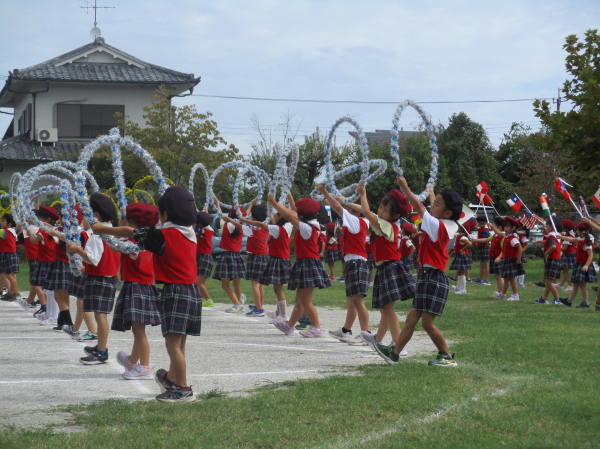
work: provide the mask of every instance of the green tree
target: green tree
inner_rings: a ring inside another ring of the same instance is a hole
[[[600,36],[597,29],[586,31],[584,40],[580,41],[576,35],[569,35],[563,47],[567,51],[566,68],[571,78],[564,82],[562,92],[572,107],[570,111],[550,111],[550,104],[546,101],[536,100],[533,104],[536,115],[548,129],[549,135],[546,140],[550,151],[562,154],[561,160],[564,167],[573,167],[573,171],[568,180],[574,185],[573,193],[588,197],[600,178],[600,89],[599,85],[600,75]]]
[[[509,132],[504,134],[503,140],[494,156],[499,164],[498,174],[509,184],[514,185],[521,183],[521,178],[519,174],[521,167],[527,163],[532,143],[536,140],[531,138],[532,132],[531,127],[527,126],[522,123],[513,123]]]

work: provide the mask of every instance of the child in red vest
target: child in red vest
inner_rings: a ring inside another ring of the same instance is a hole
[[[469,236],[474,222],[471,220],[467,220],[463,225],[459,227],[456,235],[456,239],[454,247],[454,258],[450,266],[450,270],[457,270],[457,285],[452,287],[455,294],[467,294],[466,285],[467,284],[466,275],[471,266],[471,260],[468,256],[472,243]]]
[[[503,229],[504,223],[504,218],[500,216],[496,216],[494,219],[494,223],[488,223],[488,226],[493,230],[494,234],[491,239],[489,253],[489,273],[494,274],[497,285],[497,291],[493,292],[495,297],[503,291],[504,284],[501,273],[501,260],[498,259],[502,252],[502,242],[504,238],[504,233]]]
[[[402,223],[400,230],[401,239],[400,242],[399,250],[401,257],[401,261],[409,271],[414,268],[412,261],[413,255],[416,249],[415,245],[413,243],[411,236],[416,231],[413,225],[409,223]]]
[[[336,280],[335,273],[335,262],[339,261],[338,241],[337,241],[335,236],[336,230],[336,222],[330,222],[326,224],[325,246],[323,260],[324,263],[328,264],[329,269],[330,273],[329,280]]]
[[[36,268],[38,252],[38,244],[32,244],[27,231],[24,229],[18,234],[18,241],[24,248],[29,267],[29,282],[31,285],[31,281]],[[22,298],[21,304],[25,310],[29,310],[30,307],[34,307],[34,304],[37,304],[36,300],[36,296],[39,298],[40,304],[43,293],[41,288],[33,286],[31,286],[28,298]],[[34,234],[37,233],[37,226],[31,226]]]
[[[57,322],[57,326],[52,329],[60,333],[65,329],[71,329],[73,325],[72,318],[70,312],[70,299],[68,291],[71,279],[71,271],[66,250],[66,238],[62,232],[64,230],[60,224],[56,229],[52,229],[48,234],[58,240],[55,249],[55,259],[50,270],[49,277],[44,287],[45,289],[53,291],[55,300],[58,305],[59,311]]]
[[[496,263],[502,260],[501,273],[504,283],[502,291],[495,295],[497,299],[515,301],[519,301],[518,289],[516,277],[524,273],[521,257],[522,253],[522,248],[519,237],[516,232],[519,224],[517,220],[511,217],[505,217],[504,222],[504,239],[501,256],[496,258]],[[512,293],[510,297],[506,299],[506,294],[510,285],[512,289]]]
[[[222,231],[219,246],[223,251],[219,256],[212,278],[221,281],[222,288],[226,293],[232,302],[233,306],[225,311],[229,313],[239,313],[244,312],[244,304],[247,297],[241,292],[240,279],[246,278],[246,269],[242,258],[240,254],[242,246],[243,234],[241,225],[232,219],[247,215],[244,208],[240,206],[238,211],[233,207],[228,216],[229,220],[226,222],[222,216],[221,221],[221,227]],[[219,213],[222,213],[219,202],[215,197],[215,203]],[[233,284],[233,291],[230,286],[230,280]]]
[[[306,314],[310,318],[311,325],[309,329],[300,331],[300,335],[307,338],[317,338],[326,336],[325,331],[321,329],[318,314],[312,302],[312,292],[315,287],[322,289],[331,286],[331,282],[319,258],[318,237],[320,230],[320,225],[317,219],[321,208],[319,203],[309,198],[303,198],[294,204],[293,198],[290,193],[288,197],[290,209],[280,204],[272,196],[268,197],[269,204],[273,206],[281,216],[287,219],[297,230],[294,239],[296,261],[293,267],[288,285],[288,290],[296,290],[295,307],[288,321],[275,321],[273,324],[284,333],[291,335],[294,331],[294,326],[302,314]]]
[[[81,248],[74,244],[68,245],[67,250],[79,254],[86,263],[85,268],[86,280],[83,301],[83,312],[93,312],[97,325],[97,346],[85,346],[84,351],[87,355],[80,358],[80,362],[87,365],[107,363],[109,356],[107,346],[107,342],[109,331],[108,316],[112,311],[115,300],[116,286],[116,278],[119,268],[120,254],[111,250],[107,243],[96,232],[86,241],[85,248]],[[93,193],[90,197],[90,206],[93,212],[93,217],[99,221],[103,227],[112,227],[112,222],[117,219],[116,207],[110,198],[100,193]]]
[[[525,265],[523,265],[527,263],[526,249],[527,250],[529,246],[529,229],[520,222],[519,221],[519,225],[517,229],[517,235],[520,241],[522,248],[522,254],[521,258],[523,266],[523,271],[525,272]],[[517,287],[524,287],[524,278],[525,274],[522,275],[517,276]]]
[[[157,370],[154,377],[162,392],[155,399],[160,402],[191,402],[196,400],[191,387],[187,385],[187,375],[185,349],[187,335],[199,336],[201,329],[202,300],[197,284],[197,270],[195,265],[197,241],[193,226],[196,221],[197,212],[193,195],[182,186],[168,187],[158,203],[159,217],[163,227],[151,229],[125,227],[113,228],[96,225],[91,227],[96,231],[123,238],[133,238],[141,249],[154,254],[154,273],[157,284],[164,284],[159,303],[161,327],[170,361],[169,371],[162,369]]]
[[[545,289],[543,295],[539,298],[533,301],[541,304],[548,304],[547,300],[550,293],[553,295],[554,299],[551,303],[553,305],[558,305],[562,304],[559,298],[558,290],[555,285],[556,281],[560,276],[561,268],[560,258],[561,254],[560,233],[563,231],[562,222],[557,216],[551,216],[547,218],[546,230],[546,234],[544,238],[544,255],[545,259],[544,270],[544,277]]]
[[[290,251],[290,244],[293,227],[289,222],[278,213],[274,213],[271,218],[272,226],[260,221],[250,221],[242,217],[240,221],[246,225],[257,227],[269,232],[268,252],[269,256],[268,261],[259,281],[262,286],[273,284],[273,288],[277,299],[277,307],[275,311],[266,311],[272,325],[275,320],[284,321],[288,319],[287,312],[287,304],[283,289],[283,286],[289,282],[291,274]],[[252,216],[256,218],[253,212]]]
[[[600,232],[600,220],[595,219],[591,217],[587,217],[582,220],[586,223],[593,229],[598,232]],[[596,292],[597,293],[596,298],[595,310],[596,312],[600,312],[600,289],[597,287],[592,287]],[[600,243],[597,248],[600,249]]]
[[[16,274],[19,273],[19,257],[16,251],[17,240],[16,223],[11,213],[5,213],[2,217],[0,235],[1,242],[0,245],[1,250],[0,269],[0,277],[8,283],[9,287],[9,292],[5,300],[13,301],[17,301],[21,299],[18,287]]]
[[[373,243],[374,247],[374,256],[377,267],[374,282],[372,301],[372,308],[380,310],[380,323],[376,336],[366,331],[361,331],[361,337],[373,350],[381,342],[389,328],[392,337],[392,341],[396,343],[400,333],[400,324],[394,310],[395,301],[413,298],[415,293],[415,282],[413,276],[401,261],[401,256],[398,252],[400,225],[398,220],[409,215],[409,205],[405,196],[396,189],[391,190],[381,201],[376,215],[372,213],[369,207],[364,186],[359,184],[356,191],[360,195],[362,213],[369,222],[375,236]],[[397,349],[404,355],[408,355],[403,345]]]
[[[587,223],[581,220],[575,227],[578,233],[578,238],[574,238],[565,236],[558,236],[559,239],[570,242],[574,247],[576,244],[576,264],[571,277],[571,281],[574,286],[569,298],[560,298],[561,303],[569,307],[572,307],[572,302],[577,294],[578,290],[581,290],[582,296],[582,303],[575,308],[590,308],[586,283],[597,283],[597,277],[593,262],[594,239],[590,232],[591,226]]]
[[[402,331],[395,341],[395,346],[391,347],[376,343],[376,351],[390,364],[396,364],[399,359],[398,351],[410,341],[417,323],[421,320],[423,328],[428,334],[439,351],[437,359],[430,361],[428,365],[439,366],[456,366],[455,354],[450,354],[445,338],[434,323],[435,317],[442,314],[447,298],[449,289],[448,282],[445,272],[449,258],[448,251],[448,244],[458,230],[458,226],[456,222],[461,216],[463,205],[461,197],[454,191],[450,189],[445,189],[436,197],[432,187],[429,191],[430,213],[410,190],[404,177],[397,177],[398,184],[417,213],[423,218],[422,229],[424,233],[419,256],[420,269],[412,306]]]
[[[480,264],[480,273],[478,279],[473,279],[474,282],[484,286],[490,286],[489,278],[490,272],[490,242],[489,238],[491,235],[490,230],[487,224],[487,217],[484,215],[478,215],[476,220],[477,224],[477,238],[472,239],[472,243],[477,243],[478,256]]]
[[[561,249],[561,260],[560,258],[562,273],[562,278],[559,284],[556,285],[557,289],[561,290],[572,291],[573,287],[570,279],[569,270],[575,268],[575,254],[577,245],[571,242],[563,239]],[[563,235],[572,238],[577,238],[574,230],[576,225],[571,219],[562,219],[563,231]]]
[[[196,217],[196,226],[197,250],[196,255],[197,277],[197,282],[198,288],[203,299],[202,303],[203,307],[213,307],[214,303],[209,294],[206,285],[206,281],[211,275],[214,264],[212,255],[213,247],[212,243],[214,234],[214,229],[210,226],[213,218],[205,211],[198,211]]]

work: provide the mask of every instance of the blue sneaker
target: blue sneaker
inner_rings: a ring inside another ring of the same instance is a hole
[[[256,307],[254,307],[250,312],[246,313],[246,316],[253,317],[260,317],[264,316],[264,309],[256,309]]]
[[[540,297],[540,298],[534,300],[535,303],[544,304],[549,304],[547,300],[545,300]]]
[[[479,284],[483,286],[491,286],[491,283],[488,281],[483,280],[483,282],[482,280]]]
[[[251,304],[247,306],[250,308],[248,309],[252,310],[256,310],[256,305],[253,305]]]
[[[477,283],[483,282],[478,278],[470,278],[472,279],[468,280],[468,282],[472,282]]]

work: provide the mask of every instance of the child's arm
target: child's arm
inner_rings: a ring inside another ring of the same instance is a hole
[[[125,226],[121,227],[111,227],[105,226],[99,223],[97,223],[91,226],[94,234],[103,235],[111,235],[115,237],[122,238],[133,238],[134,228],[129,227]]]
[[[33,232],[30,228],[28,231],[28,234],[30,239],[30,243],[35,244],[40,243],[38,242],[42,241],[43,237],[41,234],[33,234]],[[31,223],[29,224],[34,224],[32,223]],[[30,221],[29,219],[28,222]]]
[[[57,231],[53,229],[51,229],[48,233],[50,236],[55,237],[64,242],[66,242],[66,238],[65,234],[60,233]]]
[[[326,187],[323,183],[317,184],[317,191],[324,195],[325,199],[332,209],[338,216],[343,217],[343,208],[336,198],[335,198],[327,191]]]
[[[280,204],[276,201],[274,197],[268,196],[268,203],[283,217],[291,223],[294,227],[299,228],[300,221],[297,214],[294,210],[291,210]],[[293,205],[290,201],[290,207]],[[289,198],[291,195],[287,197]]]
[[[583,272],[587,272],[589,267],[593,261],[593,249],[591,248],[587,248],[586,251],[588,255],[587,261],[586,262],[582,269]]]
[[[359,184],[356,190],[359,194],[361,198],[361,211],[364,216],[370,223],[371,227],[375,228],[380,229],[378,218],[374,213],[372,213],[368,205],[365,187]]]
[[[347,202],[346,207],[362,213],[362,206],[358,204],[352,203],[348,203]]]
[[[417,198],[411,191],[408,186],[405,178],[396,176],[396,180],[398,185],[402,190],[407,199],[419,216],[423,217],[426,210],[419,200]],[[430,188],[429,194],[429,198],[431,205],[435,199],[435,195],[432,188]]]
[[[493,230],[495,234],[499,235],[503,235],[504,234],[503,230],[502,230],[491,223],[487,223],[488,226]]]
[[[578,239],[574,237],[565,236],[561,235],[556,235],[557,238],[562,240],[567,241],[571,243],[575,243],[578,242]]]
[[[287,195],[287,198],[290,206],[290,210],[297,213],[297,209],[296,208],[294,199],[292,193],[289,191]]]
[[[222,213],[222,212],[218,198],[215,195],[214,197],[214,202],[217,210],[221,215]]]
[[[268,230],[269,225],[265,223],[246,219],[245,217],[240,217],[240,222],[247,225],[256,227]]]
[[[325,240],[323,240],[321,245],[320,256],[321,257],[323,257],[326,244]]]
[[[235,226],[236,228],[241,229],[242,229],[243,226],[242,223],[235,221],[227,216],[225,215],[221,217],[222,220]]]
[[[529,242],[525,242],[522,248],[522,252],[524,253],[528,248],[529,246]]]
[[[475,239],[472,239],[471,242],[476,243],[489,243],[489,238],[480,238]]]
[[[94,265],[92,261],[90,259],[87,253],[84,249],[80,247],[75,244],[67,244],[66,247],[66,251],[74,253],[79,255],[85,262],[89,264]]]
[[[547,261],[549,256],[556,248],[556,244],[553,245],[548,247],[547,251],[544,253],[545,257],[545,261]]]
[[[408,257],[410,259],[412,259],[414,253],[416,249],[414,245],[411,245],[411,249],[409,254]]]
[[[520,243],[519,242],[516,246],[518,250],[517,263],[518,264],[522,264],[522,257],[523,249]]]

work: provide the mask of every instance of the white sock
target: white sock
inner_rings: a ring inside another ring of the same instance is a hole
[[[458,276],[457,283],[457,290],[462,290],[466,291],[466,276],[464,275],[460,276]]]
[[[517,278],[517,283],[522,284],[524,283],[524,275],[519,275]]]
[[[58,318],[59,308],[57,303],[54,297],[54,291],[44,290],[45,295],[46,293],[47,303],[47,311],[46,313],[48,318],[52,318],[56,319]]]
[[[287,305],[286,300],[279,301],[278,299],[277,304],[277,312],[276,312],[278,316],[287,316],[286,309]]]

